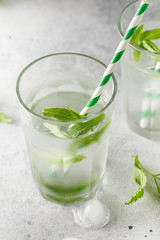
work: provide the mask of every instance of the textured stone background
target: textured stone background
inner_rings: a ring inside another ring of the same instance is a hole
[[[30,62],[36,58],[50,53],[62,51],[73,51],[88,54],[108,63],[116,47],[118,41],[118,37],[116,24],[117,18],[126,3],[131,1],[121,0],[44,0],[0,0],[0,110],[13,117],[15,123],[6,125],[0,123],[0,239],[3,240],[61,240],[65,237],[77,237],[86,240],[140,240],[144,239],[155,240],[160,239],[160,200],[155,194],[150,191],[146,191],[145,196],[135,204],[128,206],[123,205],[136,190],[137,186],[133,180],[133,160],[130,155],[139,154],[143,164],[154,172],[160,171],[160,152],[159,143],[155,143],[138,136],[134,133],[130,131],[126,123],[122,104],[120,70],[119,66],[116,70],[116,75],[119,85],[119,87],[112,130],[107,167],[107,180],[108,184],[103,197],[111,212],[111,220],[107,226],[99,230],[85,230],[75,225],[71,215],[67,218],[66,210],[61,207],[42,199],[32,179],[29,163],[27,158],[25,144],[17,107],[15,92],[15,87],[16,79],[20,71]],[[128,226],[134,226],[130,230]]]

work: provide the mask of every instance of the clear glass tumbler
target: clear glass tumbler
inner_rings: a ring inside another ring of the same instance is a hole
[[[107,158],[108,144],[110,128],[114,106],[114,101],[117,89],[116,79],[113,75],[96,106],[92,108],[87,117],[76,121],[62,121],[52,118],[48,118],[42,115],[43,108],[70,108],[76,112],[80,112],[90,98],[100,79],[106,67],[103,63],[96,59],[85,55],[74,53],[58,53],[42,57],[29,64],[19,75],[16,88],[20,109],[21,116],[32,173],[36,184],[43,197],[49,200],[64,205],[73,206],[75,221],[85,227],[92,227],[97,228],[107,224],[109,217],[109,213],[106,207],[97,199],[97,192],[100,191],[103,185],[103,180]],[[77,135],[76,131],[77,127],[81,130],[86,127],[88,123],[88,130]],[[74,134],[70,137],[67,135],[69,128],[75,126]]]
[[[160,54],[151,52],[130,43],[126,50],[124,55],[121,61],[121,73],[122,81],[123,97],[126,115],[129,126],[132,130],[140,135],[150,139],[160,141],[160,72],[156,71],[156,67],[160,69]],[[144,25],[143,31],[155,29],[160,27],[159,0],[152,0],[150,5],[146,12],[140,25]],[[118,22],[118,30],[122,38],[128,25],[134,15],[137,8],[139,4],[139,1],[134,1],[125,7],[120,16]],[[153,41],[160,49],[160,38]],[[133,54],[139,54],[140,56],[139,60],[134,58]]]

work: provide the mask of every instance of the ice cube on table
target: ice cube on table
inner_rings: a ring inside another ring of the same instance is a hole
[[[109,212],[106,207],[97,200],[96,199],[92,199],[88,201],[86,206],[84,210],[84,213],[87,219],[91,224],[91,225],[95,226],[99,226],[103,225],[104,222],[106,224],[109,220],[109,216],[110,216]]]

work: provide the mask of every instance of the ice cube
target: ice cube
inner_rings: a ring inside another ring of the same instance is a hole
[[[92,199],[88,201],[86,206],[84,210],[85,215],[87,219],[87,220],[92,224],[90,225],[97,226],[103,225],[104,222],[108,222],[109,218],[109,214],[106,215],[107,208],[106,210],[103,205],[97,200],[96,199]]]

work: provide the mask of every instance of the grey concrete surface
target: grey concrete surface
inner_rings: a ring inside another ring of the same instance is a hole
[[[120,67],[116,68],[116,75],[119,86],[115,109],[115,114],[112,127],[108,160],[106,172],[107,178],[107,187],[103,194],[103,198],[111,212],[111,218],[109,224],[104,228],[97,230],[84,230],[75,224],[71,215],[68,216],[65,209],[53,203],[48,202],[41,197],[32,179],[29,163],[26,152],[26,148],[16,101],[15,90],[15,85],[18,74],[27,64],[36,58],[50,53],[62,51],[73,51],[88,54],[108,63],[116,47],[118,40],[116,25],[117,17],[125,4],[130,1],[122,0],[49,0],[0,0],[0,110],[12,117],[14,121],[13,124],[0,124],[0,240],[61,240],[69,237],[87,240],[140,240],[144,239],[153,240],[160,240],[160,200],[152,191],[146,190],[144,197],[136,203],[128,207],[124,204],[136,190],[138,186],[134,183],[133,176],[134,172],[132,154],[139,154],[141,160],[146,167],[154,172],[160,171],[160,150],[159,143],[152,142],[137,135],[130,131],[126,123],[122,101]],[[134,226],[130,230],[129,226]]]

